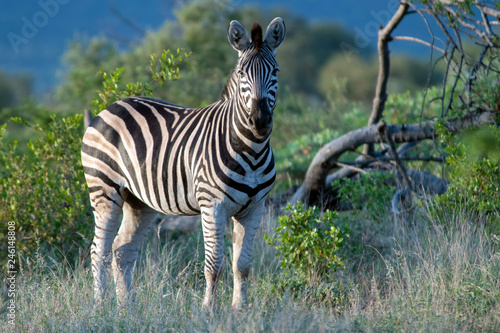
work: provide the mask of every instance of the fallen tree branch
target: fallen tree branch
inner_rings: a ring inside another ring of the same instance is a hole
[[[337,166],[347,168],[353,170],[354,172],[363,173],[367,173],[364,170],[354,166],[353,165],[345,164],[341,162],[336,162],[336,164]]]
[[[388,162],[394,161],[394,156],[382,156],[380,157],[373,157],[369,159],[357,160],[353,162],[345,161],[340,162],[336,162],[337,166],[353,167],[361,168],[375,161]],[[400,155],[400,160],[405,161],[413,161],[434,162],[443,163],[444,159],[440,157],[422,156],[409,156],[405,157]]]
[[[337,161],[343,153],[353,150],[367,143],[387,142],[387,137],[380,135],[380,126],[384,126],[381,123],[361,128],[347,133],[323,146],[315,156],[308,169],[303,183],[296,191],[291,200],[293,203],[299,201],[305,202],[311,204],[317,203],[325,189],[327,177],[330,171],[337,165]],[[387,125],[387,135],[396,143],[412,142],[435,138],[437,136],[434,121],[406,125],[405,124]],[[485,111],[471,114],[463,118],[449,121],[444,126],[452,133],[456,133],[462,128],[485,123],[493,122],[493,115],[499,112],[489,112]]]

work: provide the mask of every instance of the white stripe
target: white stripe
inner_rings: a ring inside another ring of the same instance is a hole
[[[98,149],[103,152],[110,156],[120,167],[123,174],[126,179],[131,179],[128,169],[125,165],[123,158],[123,156],[114,145],[113,145],[98,131],[94,127],[89,127],[86,131],[82,142],[91,147]],[[84,161],[82,159],[82,165],[86,166]],[[130,186],[135,186],[132,182]],[[107,122],[101,117],[105,123]],[[132,192],[135,188],[134,189],[130,189]]]
[[[119,117],[109,112],[102,112],[98,115],[104,120],[107,120],[108,125],[112,127],[118,132],[132,162],[138,184],[139,184],[139,189],[135,188],[135,184],[130,177],[130,181],[131,191],[140,199],[146,203],[147,196],[145,190],[140,170],[140,163],[137,158],[137,154],[134,142],[131,133],[127,130],[125,122]]]

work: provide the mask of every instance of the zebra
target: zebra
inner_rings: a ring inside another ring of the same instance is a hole
[[[273,111],[276,107],[279,69],[275,54],[285,37],[286,30],[283,18],[277,17],[268,25],[264,38],[262,28],[257,23],[253,24],[250,37],[242,24],[235,20],[230,23],[227,33],[229,43],[238,53],[237,65],[231,73],[218,101],[203,108],[188,108],[154,98],[138,97],[125,98],[110,105],[95,117],[85,131],[82,144],[82,162],[95,221],[95,233],[91,248],[92,269],[94,280],[94,301],[97,305],[105,300],[107,272],[112,267],[118,302],[124,305],[133,300],[132,276],[139,249],[149,230],[157,212],[176,215],[201,215],[205,254],[204,269],[206,288],[202,304],[203,308],[214,308],[217,284],[224,267],[223,244],[226,223],[230,217],[233,221],[233,259],[232,266],[234,283],[232,307],[236,311],[247,304],[247,282],[254,239],[264,212],[264,202],[275,180],[274,156],[270,146],[270,138],[273,122]]]

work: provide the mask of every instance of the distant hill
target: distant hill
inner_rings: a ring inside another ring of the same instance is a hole
[[[119,2],[111,0],[106,2],[95,0],[80,1],[58,0],[41,0],[28,4],[24,2],[9,2],[0,13],[0,71],[11,73],[27,73],[33,76],[35,93],[39,95],[49,92],[58,82],[58,73],[61,69],[61,58],[68,43],[78,35],[91,36],[102,34],[118,41],[124,48],[141,36],[144,31],[158,29],[166,19],[173,19],[177,1],[144,0],[140,2]],[[374,48],[376,44],[376,34],[379,25],[385,23],[398,5],[398,0],[343,0],[329,1],[319,0],[305,1],[301,0],[273,1],[258,0],[254,1],[236,0],[229,5],[234,8],[241,6],[254,5],[266,10],[273,8],[282,8],[284,13],[289,12],[297,14],[310,21],[338,21],[356,36],[352,46],[363,48],[367,47]],[[401,27],[400,32],[404,35],[414,35],[423,26],[416,20],[407,20]],[[395,45],[394,49],[399,52],[409,52],[424,55],[427,49],[406,43],[402,45]],[[426,31],[420,31],[422,39],[426,37]]]

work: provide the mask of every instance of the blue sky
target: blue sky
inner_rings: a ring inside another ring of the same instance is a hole
[[[17,72],[32,73],[35,83],[35,90],[38,94],[49,91],[58,81],[58,71],[60,71],[60,60],[67,44],[77,34],[90,36],[103,34],[112,38],[133,40],[138,34],[132,29],[125,27],[118,17],[112,13],[112,8],[119,5],[121,14],[135,23],[141,29],[157,29],[167,18],[172,18],[174,9],[182,0],[107,1],[89,0],[84,1],[66,0],[37,0],[29,3],[23,2],[11,2],[0,14],[0,69],[5,72],[13,73]],[[376,33],[379,25],[384,24],[397,7],[398,0],[340,0],[332,1],[320,0],[258,1],[234,0],[229,6],[258,5],[264,10],[274,7],[284,8],[293,13],[299,14],[312,21],[334,21],[342,24],[356,36],[353,42],[358,47],[376,47]],[[425,39],[428,34],[424,31],[415,31],[415,26],[424,27],[413,18],[404,22],[398,32],[404,35],[416,35]],[[413,53],[414,47],[403,41],[400,45],[394,45],[393,49],[397,52]],[[420,49],[417,53],[426,54],[428,50]]]

